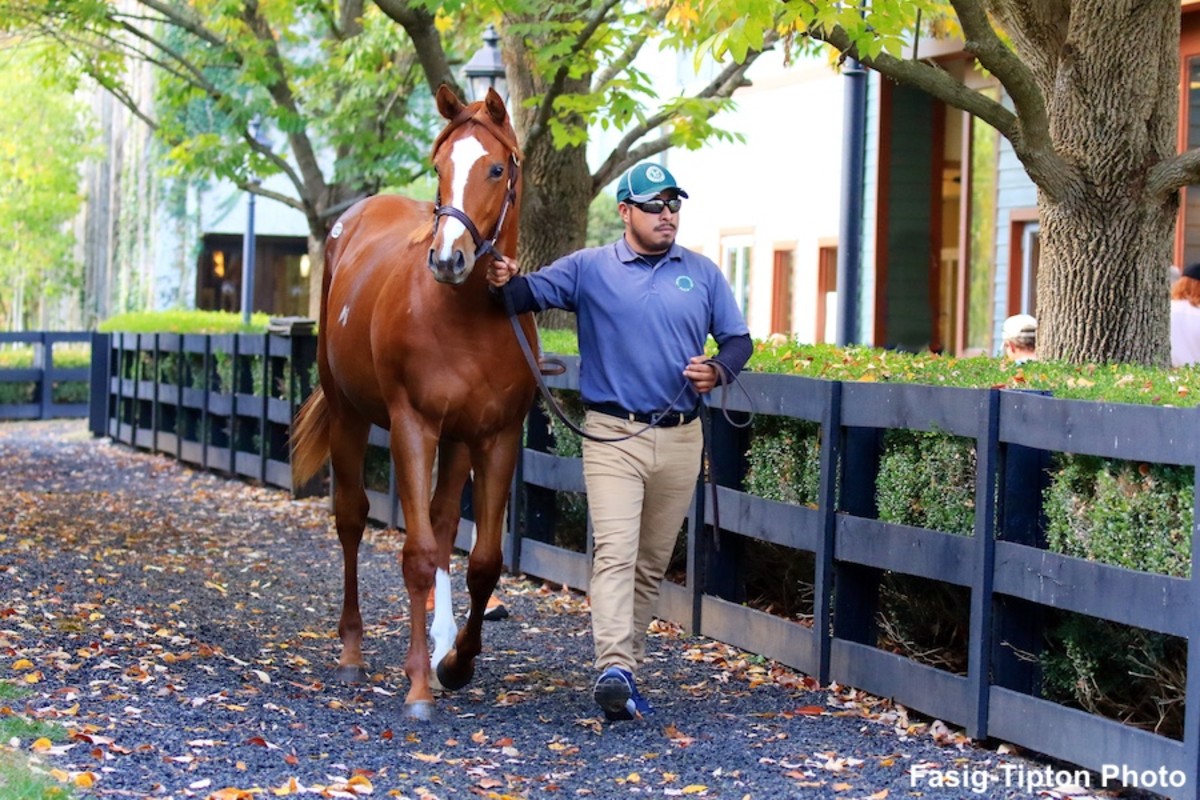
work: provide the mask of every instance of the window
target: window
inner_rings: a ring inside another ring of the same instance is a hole
[[[837,317],[838,303],[837,286],[838,270],[837,266],[838,252],[836,244],[821,245],[818,252],[818,263],[815,343],[835,343],[837,339]]]
[[[1040,229],[1035,208],[1012,211],[1011,234],[1011,252],[1009,266],[1009,283],[1007,315],[1022,313],[1037,316],[1037,303],[1036,292],[1040,255]]]
[[[1200,260],[1200,185],[1193,185],[1185,188],[1182,200],[1182,221],[1181,228],[1182,247],[1180,267]],[[1187,149],[1200,148],[1200,56],[1187,57],[1187,82],[1184,88],[1186,104],[1184,126],[1185,145]]]
[[[772,296],[771,332],[787,334],[792,333],[792,310],[793,252],[789,250],[774,250]]]
[[[745,318],[749,319],[750,293],[750,274],[752,250],[752,238],[748,236],[731,236],[722,239],[722,266],[725,276],[733,291],[735,299]]]

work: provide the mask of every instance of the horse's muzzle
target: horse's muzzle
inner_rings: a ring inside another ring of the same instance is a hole
[[[428,256],[428,266],[437,282],[453,285],[460,285],[467,279],[473,266],[473,261],[468,265],[466,256],[462,250],[456,249],[450,259],[440,259],[436,256],[435,251],[431,249]]]

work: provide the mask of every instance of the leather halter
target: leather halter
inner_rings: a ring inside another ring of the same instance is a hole
[[[464,211],[456,207],[442,204],[439,195],[434,206],[434,230],[435,236],[441,218],[449,216],[462,223],[471,236],[476,249],[474,258],[478,260],[481,256],[491,253],[496,254],[495,244],[500,234],[510,208],[516,202],[516,191],[520,165],[519,157],[520,153],[515,143],[489,119],[479,118],[465,109],[447,127],[438,138],[435,144],[435,154],[448,137],[449,133],[467,122],[472,121],[484,126],[506,147],[510,150],[508,168],[508,182],[506,192],[498,218],[489,238],[485,240],[474,223]]]

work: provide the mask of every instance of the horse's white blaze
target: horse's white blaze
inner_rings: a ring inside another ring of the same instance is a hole
[[[436,669],[442,658],[452,649],[458,631],[453,616],[450,576],[444,568],[438,568],[435,575],[435,602],[434,617],[431,627],[431,635],[434,641],[434,647],[431,657],[431,663],[436,679]]]
[[[472,136],[455,141],[451,153],[452,175],[450,197],[442,200],[443,204],[462,210],[467,192],[467,182],[474,164],[486,155],[486,151],[478,139]],[[436,254],[439,260],[448,261],[453,257],[453,244],[467,229],[458,219],[447,216],[441,218],[441,249]]]

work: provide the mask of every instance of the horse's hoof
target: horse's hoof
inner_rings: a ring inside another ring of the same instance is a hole
[[[369,676],[365,667],[358,665],[339,665],[336,669],[334,675],[334,679],[340,682],[347,683],[369,683]]]
[[[413,701],[405,703],[404,710],[404,716],[409,719],[422,722],[428,722],[433,718],[435,706],[434,701]]]
[[[448,655],[438,665],[436,671],[437,680],[445,690],[454,691],[462,688],[468,684],[473,677],[474,669],[474,661],[466,662],[465,668],[453,669],[447,666]]]

